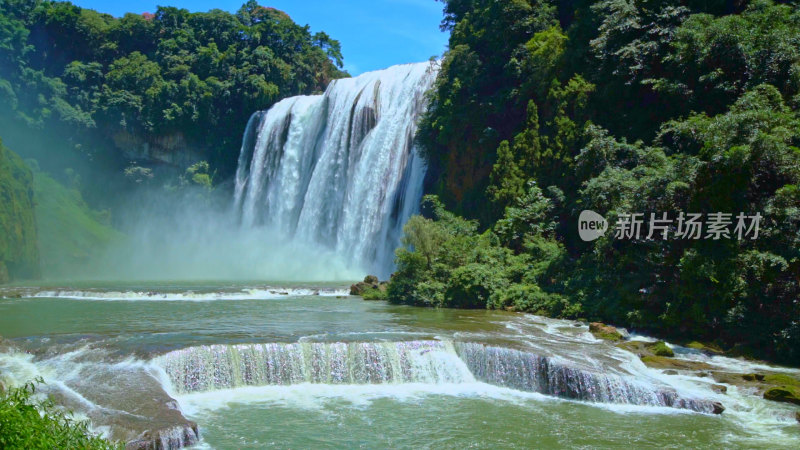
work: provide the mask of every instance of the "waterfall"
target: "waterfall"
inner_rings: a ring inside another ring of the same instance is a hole
[[[429,62],[397,66],[352,78],[333,81],[323,95],[293,97],[278,102],[269,111],[256,113],[249,121],[243,140],[236,177],[234,205],[244,227],[263,227],[284,237],[323,245],[335,251],[352,264],[386,278],[392,270],[392,255],[399,242],[403,225],[418,206],[421,197],[425,166],[413,143],[418,121],[425,108],[425,93],[435,80],[436,70]]]
[[[347,343],[303,343],[281,344],[221,345],[194,347],[172,352],[159,358],[158,363],[163,366],[177,392],[182,393],[206,391],[247,386],[272,385],[288,385],[304,383],[335,384],[427,383],[432,384],[474,381],[473,377],[456,355],[451,344],[437,341],[412,341],[407,342]]]
[[[538,392],[543,394],[598,403],[607,403],[673,407],[708,413],[712,413],[714,409],[713,403],[705,400],[681,397],[673,389],[617,375],[592,372],[567,366],[553,359],[522,351],[473,343],[456,343],[456,349],[460,357],[477,379],[488,383],[525,391]]]
[[[503,387],[564,398],[593,402],[681,408],[707,413],[715,412],[714,402],[681,396],[674,389],[630,377],[594,372],[563,365],[553,359],[522,351],[473,343],[441,341],[409,341],[405,342],[286,343],[199,346],[174,351],[157,358],[155,362],[165,369],[175,391],[182,394],[248,386],[289,385],[304,383],[325,384],[386,384],[419,383],[433,384],[482,382]]]

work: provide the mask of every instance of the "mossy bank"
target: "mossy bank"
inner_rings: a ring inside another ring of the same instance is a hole
[[[5,147],[0,139],[0,283],[4,283],[21,278],[33,278],[39,276],[39,253],[37,245],[37,233],[34,206],[33,176],[31,171],[24,163],[20,157]]]

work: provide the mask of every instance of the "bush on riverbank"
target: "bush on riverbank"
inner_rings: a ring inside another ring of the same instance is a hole
[[[388,301],[395,303],[441,307],[509,309],[534,312],[552,316],[576,318],[582,313],[580,304],[572,303],[556,289],[552,282],[554,273],[564,256],[562,246],[552,238],[553,223],[546,221],[543,214],[551,205],[535,184],[530,184],[526,196],[493,228],[483,233],[477,233],[477,223],[463,219],[445,210],[436,197],[428,196],[423,201],[424,216],[414,216],[405,227],[404,248],[398,249],[396,260],[398,267],[388,287]],[[502,242],[519,247],[519,252],[503,246]]]
[[[74,419],[71,414],[60,410],[50,401],[39,401],[34,398],[36,384],[29,383],[22,387],[5,390],[0,389],[0,448],[9,449],[57,448],[88,449],[110,449],[119,448],[106,440],[91,434],[88,429],[88,424]]]

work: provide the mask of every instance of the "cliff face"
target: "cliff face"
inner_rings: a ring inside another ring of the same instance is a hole
[[[4,147],[0,139],[0,283],[22,278],[34,278],[39,276],[39,257],[34,206],[33,178],[32,173],[19,156]]]
[[[132,161],[145,161],[155,164],[164,164],[183,169],[203,160],[203,155],[199,152],[192,150],[190,145],[183,133],[179,132],[158,136],[136,135],[123,130],[115,133],[112,137],[115,147],[121,151],[125,159]]]

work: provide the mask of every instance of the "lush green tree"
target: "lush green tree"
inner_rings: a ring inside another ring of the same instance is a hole
[[[283,12],[249,1],[236,15],[219,10],[194,13],[175,7],[160,7],[152,14],[127,14],[118,19],[62,1],[7,0],[0,5],[0,132],[24,154],[38,159],[46,170],[59,173],[64,161],[48,157],[55,152],[85,157],[88,166],[99,166],[99,172],[123,171],[131,159],[147,159],[143,148],[154,149],[161,154],[184,152],[211,163],[224,179],[234,172],[240,140],[250,113],[267,108],[283,97],[321,92],[332,79],[344,76],[340,44],[324,32],[312,33],[308,26],[297,25]],[[31,133],[19,131],[20,127],[60,137],[55,150],[51,138],[28,139]],[[47,159],[40,149],[47,148]]]
[[[435,249],[424,253],[412,246],[398,251],[399,270],[390,283],[390,292],[397,288],[393,301],[418,298],[411,303],[442,306],[511,308],[556,316],[604,320],[679,339],[701,338],[756,355],[796,364],[800,359],[800,313],[796,300],[800,294],[800,221],[800,150],[798,40],[800,14],[794,3],[769,1],[617,0],[550,2],[497,2],[446,0],[443,27],[453,32],[421,131],[421,141],[430,164],[433,190],[444,200],[420,224],[442,232]],[[676,239],[677,224],[651,234],[647,223],[666,214],[674,221],[682,214],[731,213],[733,233],[738,214],[762,216],[758,239]],[[595,242],[582,242],[577,233],[578,214],[589,208],[608,218],[611,229]],[[630,213],[640,213],[644,223],[638,239],[617,238],[614,224]],[[450,229],[459,219],[443,207],[481,221],[472,229]]]

